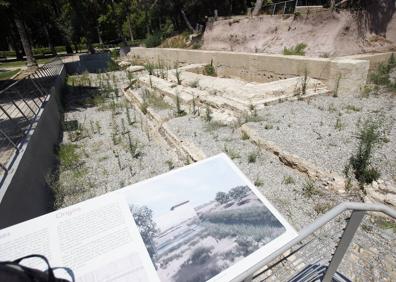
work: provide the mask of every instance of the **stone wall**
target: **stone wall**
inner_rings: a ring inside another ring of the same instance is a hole
[[[355,94],[360,91],[366,82],[369,66],[369,60],[356,60],[349,58],[338,58],[334,59],[324,58],[315,58],[300,56],[290,56],[267,54],[246,53],[219,51],[193,50],[181,49],[157,48],[147,48],[140,47],[136,48],[132,48],[127,58],[136,64],[148,61],[155,63],[159,61],[172,67],[177,63],[182,65],[187,64],[198,64],[200,63],[209,64],[212,60],[219,75],[227,77],[238,77],[248,81],[265,82],[288,78],[303,75],[306,69],[309,76],[324,81],[331,90],[338,88],[338,95],[350,95]]]
[[[46,102],[37,117],[14,163],[1,188],[0,203],[0,229],[47,213],[52,211],[52,205],[53,199],[51,189],[47,183],[47,178],[57,163],[56,153],[55,149],[61,140],[62,132],[61,128],[62,116],[60,97],[64,84],[66,73],[65,67],[63,68]]]

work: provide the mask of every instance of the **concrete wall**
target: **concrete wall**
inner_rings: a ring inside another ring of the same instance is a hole
[[[61,74],[58,78],[55,85],[51,90],[52,95],[48,98],[45,106],[38,115],[37,120],[30,131],[26,141],[19,154],[10,172],[7,176],[0,190],[3,195],[0,205],[0,229],[15,224],[47,213],[52,210],[52,204],[53,200],[51,190],[46,181],[47,176],[56,165],[57,161],[55,150],[61,139],[61,127],[62,115],[60,107],[60,96],[64,83],[66,72],[64,67]]]
[[[111,57],[111,53],[99,53],[95,54],[86,54],[74,56],[68,60],[64,60],[66,68],[68,74],[81,74],[86,71],[92,73],[104,72],[107,68]]]
[[[346,58],[360,60],[365,60],[369,61],[369,72],[374,71],[376,70],[381,63],[387,62],[390,58],[393,53],[395,57],[396,60],[396,53],[394,52],[388,52],[386,53],[382,53],[366,54],[362,54],[344,57],[342,58]]]
[[[332,91],[338,84],[339,95],[343,95],[354,94],[362,88],[366,82],[369,65],[369,61],[365,60],[355,60],[348,58],[339,58],[335,59],[321,58],[313,58],[301,56],[290,56],[266,54],[247,53],[218,51],[194,50],[159,48],[146,48],[138,47],[132,48],[127,58],[134,63],[141,63],[145,61],[150,61],[156,64],[160,59],[163,63],[173,66],[177,62],[181,64],[208,63],[213,62],[219,75],[233,77],[238,77],[248,81],[267,82],[297,76],[303,75],[306,68],[309,76],[318,79],[323,80]]]

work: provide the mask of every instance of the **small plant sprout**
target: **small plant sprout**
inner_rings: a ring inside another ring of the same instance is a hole
[[[308,71],[306,66],[304,69],[304,74],[302,78],[301,87],[301,95],[303,96],[307,95],[306,94],[308,79]]]
[[[291,176],[284,176],[282,182],[282,184],[288,185],[293,184],[295,184],[295,181],[293,177]]]
[[[177,84],[180,85],[181,85],[182,82],[181,77],[181,72],[180,70],[176,65],[175,74],[177,80]]]
[[[335,127],[335,129],[340,131],[342,130],[344,126],[342,122],[340,117],[337,117]]]
[[[372,166],[371,160],[374,153],[374,149],[380,147],[386,139],[386,131],[383,125],[383,118],[379,118],[378,120],[368,119],[359,125],[359,130],[357,136],[359,141],[358,146],[355,153],[350,157],[349,162],[346,166],[344,170],[345,176],[350,177],[351,172],[363,188],[363,184],[369,184],[379,178],[380,172],[376,168]]]
[[[258,153],[256,152],[252,152],[248,154],[248,163],[254,163],[256,162]]]
[[[126,104],[126,110],[125,114],[126,112],[126,116],[128,124],[128,125],[132,125],[136,122],[134,121],[132,121],[130,113],[130,110],[128,106]]]
[[[249,139],[249,135],[244,131],[242,131],[241,134],[241,139],[244,140],[248,140]]]
[[[192,105],[192,114],[195,115],[197,111],[196,108],[195,96],[193,94]]]
[[[305,197],[309,198],[315,195],[318,195],[320,192],[315,186],[314,182],[312,180],[308,179],[307,179],[303,185],[302,192]]]
[[[304,56],[305,54],[305,48],[308,46],[304,43],[300,43],[295,46],[291,48],[290,49],[285,47],[283,51],[283,55],[295,55]]]
[[[96,121],[96,129],[99,134],[101,134],[101,129],[100,122],[98,121]]]
[[[210,64],[205,65],[204,67],[203,74],[206,75],[216,77],[217,75],[215,68],[213,64],[213,58],[210,63]]]
[[[125,122],[124,118],[121,118],[122,132],[122,134],[125,134],[127,131],[125,124]]]
[[[341,74],[338,74],[336,81],[335,87],[333,93],[333,97],[338,97],[338,94],[340,83],[342,76]]]
[[[171,170],[175,168],[175,166],[172,160],[168,160],[165,162],[168,166],[168,169]]]
[[[149,75],[153,75],[154,73],[154,66],[153,64],[149,62],[150,63],[146,63],[144,66],[146,70],[149,74]]]
[[[240,154],[236,151],[231,148],[227,147],[225,143],[224,148],[224,152],[232,159],[240,158]]]
[[[207,104],[205,111],[205,118],[206,122],[210,122],[212,119],[212,114],[209,106]]]
[[[257,187],[263,186],[263,184],[264,184],[262,180],[257,176],[254,182],[254,185]]]
[[[186,114],[186,113],[182,108],[181,110],[181,105],[180,98],[178,93],[176,93],[176,115],[180,117],[181,116],[187,115]]]
[[[128,134],[128,141],[129,149],[130,153],[133,158],[138,158],[140,156],[140,152],[138,150],[138,145],[137,141],[133,142],[132,141],[132,140],[129,133]]]

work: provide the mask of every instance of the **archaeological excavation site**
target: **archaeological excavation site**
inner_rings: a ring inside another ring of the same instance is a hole
[[[270,14],[256,15],[253,8],[248,9],[247,15],[219,16],[208,17],[204,32],[198,24],[190,36],[181,35],[189,43],[182,48],[171,44],[179,35],[171,37],[160,45],[113,48],[93,54],[77,54],[55,59],[38,67],[18,82],[3,88],[1,96],[1,150],[0,229],[54,211],[62,210],[85,201],[190,165],[223,153],[241,170],[258,192],[270,202],[297,232],[294,238],[250,266],[231,281],[396,281],[396,51],[396,21],[395,4],[391,4],[393,12],[378,19],[376,29],[370,27],[373,15],[366,17],[366,30],[362,30],[354,11],[341,8],[347,1],[335,1],[340,10],[336,13],[326,6],[300,6],[292,1],[264,1],[263,11]],[[226,268],[219,260],[200,254],[197,269],[207,269],[207,274],[187,279],[187,269],[197,270],[191,266],[196,250],[221,257],[236,256],[229,264],[245,259],[260,242],[232,221],[242,216],[235,211],[246,203],[221,199],[217,197],[210,204],[216,206],[216,215],[220,214],[220,207],[235,212],[229,222],[221,222],[233,234],[213,236],[213,246],[227,242],[233,246],[245,246],[244,252],[221,252],[215,247],[208,248],[209,240],[200,243],[188,237],[199,229],[209,229],[208,225],[184,222],[187,231],[174,237],[162,230],[155,240],[173,245],[158,264],[159,251],[152,256],[138,221],[134,216],[156,270],[163,270],[161,281],[206,281]],[[171,211],[181,206],[203,222],[208,218],[206,206],[186,207],[195,201],[191,199],[171,204]],[[182,238],[183,242],[175,246],[171,242]],[[364,39],[354,37],[359,33],[365,33]],[[244,196],[246,202],[253,201],[251,196]],[[128,206],[133,214],[134,205]]]

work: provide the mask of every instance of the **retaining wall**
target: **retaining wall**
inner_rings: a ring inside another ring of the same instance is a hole
[[[50,212],[52,208],[53,199],[51,190],[46,181],[47,177],[51,171],[57,164],[57,158],[55,152],[55,148],[59,144],[62,135],[61,126],[62,117],[60,99],[66,73],[65,67],[61,73],[51,91],[51,95],[47,99],[45,106],[41,110],[37,117],[36,121],[29,133],[23,146],[12,168],[8,174],[0,190],[1,194],[0,211],[0,229]]]
[[[182,64],[207,63],[213,62],[219,75],[233,77],[238,77],[248,81],[267,82],[297,76],[302,76],[306,69],[309,76],[318,79],[323,80],[331,90],[338,88],[338,95],[351,94],[355,94],[360,91],[366,82],[369,66],[369,60],[356,60],[349,58],[338,58],[334,59],[324,58],[315,58],[300,56],[290,56],[267,54],[246,53],[236,52],[196,50],[161,48],[147,48],[139,47],[132,48],[127,58],[134,63],[141,63],[145,61],[156,63],[160,60],[164,63],[174,67],[176,62]]]

